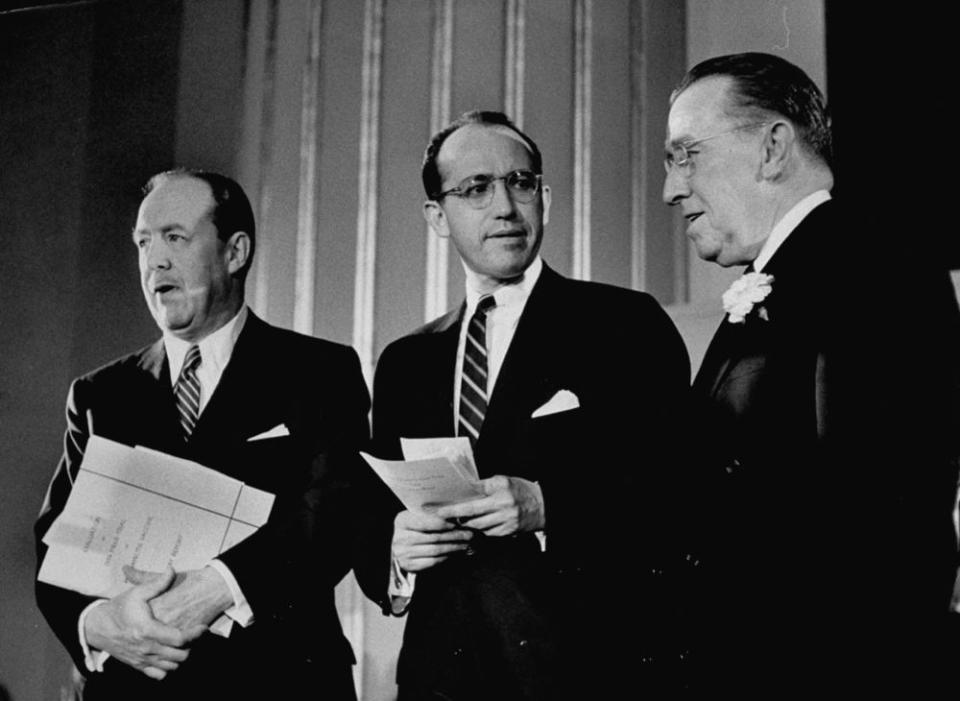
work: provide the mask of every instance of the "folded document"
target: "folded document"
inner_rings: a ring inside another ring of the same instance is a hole
[[[383,460],[364,453],[360,454],[408,510],[431,511],[443,505],[461,502],[484,496],[484,492],[479,483],[477,471],[469,441],[465,438],[402,439],[401,444],[406,460]]]
[[[42,538],[48,549],[38,575],[40,581],[93,596],[110,598],[129,588],[121,569],[126,564],[145,571],[163,571],[169,564],[177,571],[201,568],[222,552],[246,538],[267,522],[275,496],[193,462],[142,447],[131,447],[96,436],[91,436],[66,506]]]

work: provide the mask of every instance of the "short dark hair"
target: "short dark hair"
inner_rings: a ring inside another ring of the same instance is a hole
[[[689,70],[671,96],[671,104],[678,95],[695,82],[711,77],[730,77],[733,82],[730,113],[732,117],[753,119],[776,114],[789,119],[797,131],[801,145],[807,152],[830,167],[833,153],[830,119],[823,94],[803,70],[778,56],[757,52],[748,52],[716,57],[703,61]]]
[[[441,190],[442,184],[442,178],[437,163],[438,154],[444,142],[453,132],[466,125],[473,124],[507,127],[519,136],[529,150],[531,158],[531,169],[538,174],[542,174],[542,157],[539,149],[533,140],[524,133],[503,112],[474,110],[463,114],[433,136],[430,141],[425,152],[422,167],[422,179],[425,192],[428,199],[435,199]]]
[[[218,237],[225,242],[237,231],[242,231],[248,234],[250,242],[250,251],[246,264],[240,272],[241,279],[245,277],[252,262],[255,248],[255,222],[252,207],[248,198],[241,186],[234,180],[222,174],[207,170],[187,168],[177,168],[156,174],[150,178],[143,189],[144,195],[148,194],[164,181],[177,178],[194,178],[205,182],[210,188],[214,204],[210,212],[211,220],[217,230]]]

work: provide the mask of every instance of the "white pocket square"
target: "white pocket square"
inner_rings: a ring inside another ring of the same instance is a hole
[[[535,418],[570,410],[580,407],[578,397],[571,391],[565,389],[559,391],[548,401],[532,413],[531,418]]]
[[[273,428],[261,433],[247,439],[248,442],[272,438],[282,437],[291,435],[285,424],[279,424]]]

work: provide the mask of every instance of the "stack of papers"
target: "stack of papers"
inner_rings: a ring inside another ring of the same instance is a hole
[[[431,512],[443,505],[462,502],[485,496],[480,484],[471,447],[466,437],[457,438],[400,439],[405,460],[383,460],[361,452],[362,456],[407,509]]]
[[[246,538],[267,522],[275,496],[193,462],[143,447],[132,447],[91,435],[73,488],[64,509],[42,538],[48,548],[38,576],[40,581],[96,597],[110,598],[130,588],[121,570],[125,564],[145,571],[160,572],[170,565],[177,571],[201,568],[223,551]]]

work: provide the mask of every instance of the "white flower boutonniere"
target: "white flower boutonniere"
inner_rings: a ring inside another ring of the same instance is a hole
[[[751,272],[734,281],[728,290],[722,295],[723,308],[729,315],[729,323],[743,323],[752,310],[770,294],[772,289],[773,276],[758,272]],[[765,321],[769,319],[766,308],[759,306],[757,312],[758,316]]]

